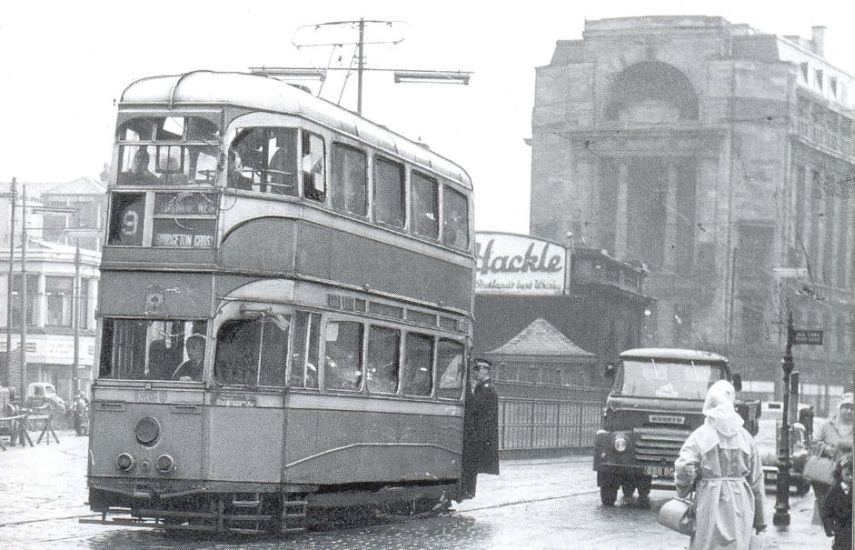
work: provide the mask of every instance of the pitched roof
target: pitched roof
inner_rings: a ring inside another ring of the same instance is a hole
[[[63,183],[46,184],[41,190],[41,195],[100,195],[106,193],[106,186],[103,182],[87,177],[81,177],[69,182]]]
[[[595,357],[595,355],[579,347],[543,318],[538,318],[518,334],[503,345],[487,353],[489,354],[504,355],[549,356]]]

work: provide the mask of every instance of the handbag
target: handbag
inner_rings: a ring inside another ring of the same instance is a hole
[[[829,458],[811,454],[806,461],[803,472],[803,477],[809,480],[818,482],[830,485],[834,483],[833,474],[835,464],[833,460]]]
[[[657,519],[658,523],[682,534],[689,536],[693,535],[695,531],[694,505],[693,500],[686,498],[673,498],[661,507],[658,513]]]

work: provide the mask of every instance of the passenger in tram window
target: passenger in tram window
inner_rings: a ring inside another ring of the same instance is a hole
[[[206,341],[205,337],[200,334],[193,334],[186,341],[185,346],[189,360],[184,361],[173,373],[172,380],[193,381],[201,381],[202,375]]]
[[[271,185],[270,192],[274,194],[282,194],[292,196],[297,196],[297,180],[294,166],[296,154],[291,147],[281,146],[276,149],[271,158],[268,167],[268,178]]]
[[[145,148],[140,148],[135,153],[130,166],[130,170],[125,175],[125,183],[134,184],[157,184],[161,182],[158,176],[149,170],[150,160],[150,155]]]
[[[229,152],[229,163],[228,186],[232,188],[244,190],[253,190],[252,179],[243,175],[244,168],[241,157],[237,150],[231,149]]]
[[[361,381],[361,370],[359,367],[359,362],[355,351],[349,350],[344,353],[337,352],[328,346],[328,354],[326,358],[325,375],[325,387],[329,389],[343,389],[354,390],[359,389]]]

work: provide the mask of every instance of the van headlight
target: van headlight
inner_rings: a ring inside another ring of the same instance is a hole
[[[614,449],[618,452],[623,452],[627,450],[628,444],[628,440],[622,435],[617,435],[614,439]]]

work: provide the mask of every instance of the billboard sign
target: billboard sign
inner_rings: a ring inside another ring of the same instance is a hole
[[[486,232],[477,232],[476,237],[476,293],[485,294],[542,295],[561,295],[565,289],[567,269],[567,249],[559,244],[522,235]]]

